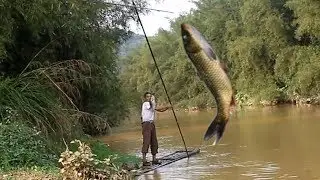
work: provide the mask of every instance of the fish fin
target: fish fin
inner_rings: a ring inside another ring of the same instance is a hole
[[[204,81],[204,79],[202,75],[198,70],[196,73],[196,74],[199,79],[199,80]]]
[[[211,47],[208,45],[207,47],[203,49],[207,56],[211,58],[210,59],[214,60],[218,60],[216,55]]]
[[[230,104],[230,106],[236,106],[236,102],[234,94],[233,93],[232,98]]]
[[[224,63],[220,61],[219,64],[222,69],[223,69],[226,74],[228,74],[229,71],[227,65]]]
[[[210,139],[211,138],[216,135],[216,139],[215,140],[214,145],[217,144],[223,135],[227,121],[222,120],[219,116],[216,116],[214,120],[211,123],[206,132],[204,136],[204,140],[206,141]]]
[[[201,35],[202,37],[201,42],[202,48],[203,50],[210,59],[214,61],[216,60],[219,61],[219,57],[216,54],[213,49],[214,49],[214,47],[210,45],[206,39]]]
[[[229,111],[230,117],[232,115],[235,110],[236,104],[236,102],[234,94],[233,93],[232,98],[230,103],[230,107]]]

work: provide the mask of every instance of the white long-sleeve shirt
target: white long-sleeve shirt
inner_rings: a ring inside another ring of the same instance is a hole
[[[155,101],[150,102],[152,103],[152,107],[151,107],[149,102],[144,102],[142,105],[141,118],[142,116],[142,122],[153,121],[155,120],[155,109],[156,105]]]

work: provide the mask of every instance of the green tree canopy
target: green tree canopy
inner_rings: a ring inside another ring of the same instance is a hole
[[[180,26],[182,22],[192,24],[205,36],[216,52],[220,60],[228,66],[231,80],[235,90],[238,103],[261,103],[265,101],[285,101],[293,99],[319,97],[319,51],[319,35],[320,29],[318,20],[320,15],[319,1],[309,0],[277,0],[200,0],[196,2],[197,8],[188,14],[179,17],[173,21],[169,31],[160,30],[152,39],[151,43],[155,56],[168,88],[169,94],[178,105],[182,107],[203,106],[214,105],[213,98],[200,80],[185,53],[181,43]],[[121,76],[125,88],[134,94],[130,100],[136,102],[145,89],[155,91],[159,96],[159,100],[166,101],[161,83],[146,45],[143,45],[127,56],[127,68]]]
[[[118,77],[117,54],[119,46],[131,33],[128,29],[129,23],[134,15],[134,8],[126,6],[116,6],[103,0],[92,0],[88,1],[78,0],[70,0],[66,1],[58,0],[36,0],[32,1],[26,0],[0,0],[0,75],[5,78],[19,79],[27,73],[34,72],[40,69],[42,73],[33,73],[33,80],[29,82],[38,81],[49,81],[52,86],[57,89],[58,98],[64,99],[66,95],[70,97],[67,102],[74,102],[70,104],[76,105],[78,111],[80,111],[101,116],[103,122],[112,125],[117,125],[127,114],[127,109],[123,100]],[[95,123],[95,119],[82,116],[80,118],[85,131],[90,134],[100,133],[99,124]],[[146,1],[142,0],[137,0],[136,4],[142,7],[146,7]],[[130,1],[122,0],[117,3],[129,5]],[[47,76],[49,78],[39,78],[39,74]],[[43,84],[49,84],[46,82],[40,82]]]

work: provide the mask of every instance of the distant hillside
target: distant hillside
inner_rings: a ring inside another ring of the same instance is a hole
[[[145,42],[145,38],[144,35],[134,34],[133,36],[126,41],[120,46],[118,55],[121,57],[123,57],[127,56],[130,52],[136,48],[138,48],[141,44]]]
[[[118,54],[119,57],[118,62],[118,66],[120,70],[121,71],[122,71],[126,64],[126,59],[125,57],[129,55],[134,49],[138,48],[145,42],[145,38],[144,35],[134,34],[120,46]]]

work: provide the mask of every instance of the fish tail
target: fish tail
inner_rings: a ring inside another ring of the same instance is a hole
[[[204,140],[206,141],[210,139],[211,138],[216,135],[216,138],[214,143],[213,144],[213,145],[217,144],[223,135],[225,129],[226,123],[228,121],[225,121],[218,116],[217,115],[210,125],[207,130],[204,136]]]

